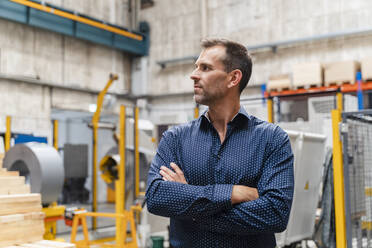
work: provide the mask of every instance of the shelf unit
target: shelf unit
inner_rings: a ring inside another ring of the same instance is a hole
[[[357,83],[353,84],[347,83],[340,85],[334,85],[326,87],[326,86],[317,87],[313,87],[306,89],[288,90],[267,92],[267,90],[264,94],[265,98],[279,97],[294,96],[301,95],[314,94],[318,94],[333,93],[337,92],[346,93],[357,92],[358,87]],[[366,82],[362,82],[361,87],[362,91],[365,91],[372,90],[372,81],[368,81]]]
[[[353,84],[345,83],[341,85],[324,86],[318,87],[311,87],[307,89],[302,88],[300,89],[293,90],[273,91],[269,92],[265,91],[263,96],[267,99],[268,119],[269,122],[275,122],[274,117],[273,98],[277,97],[281,99],[291,99],[297,97],[310,97],[316,95],[322,95],[337,94],[337,101],[336,105],[338,110],[339,109],[342,113],[343,105],[342,95],[352,93],[358,91],[358,83]],[[362,92],[372,91],[372,81],[364,81],[361,85]]]

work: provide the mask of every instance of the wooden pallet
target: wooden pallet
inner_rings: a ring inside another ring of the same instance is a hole
[[[282,87],[284,88],[274,88],[276,89],[273,88],[268,91],[269,92],[278,92],[287,91],[291,89],[287,87]]]
[[[355,84],[350,82],[350,81],[337,81],[333,82],[328,82],[323,84],[327,87],[332,86],[342,86],[344,84]]]
[[[320,83],[313,83],[315,84],[311,84],[301,85],[293,86],[294,90],[303,89],[307,89],[305,90],[316,87],[320,87],[323,85]]]

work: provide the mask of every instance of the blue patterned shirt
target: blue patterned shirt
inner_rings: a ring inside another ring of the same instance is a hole
[[[191,248],[195,247],[248,248],[261,248],[275,247],[275,238],[274,233],[285,230],[288,220],[292,202],[294,182],[293,175],[293,156],[288,136],[282,129],[277,126],[258,119],[250,115],[241,107],[239,112],[228,125],[225,141],[221,144],[218,134],[205,113],[199,118],[186,124],[178,126],[164,133],[149,172],[146,196],[149,211],[153,214],[170,217],[170,242],[173,247]],[[252,201],[231,205],[231,195],[233,185],[243,185],[258,188],[259,198]],[[176,182],[164,181],[159,173],[161,165],[170,168],[170,162],[176,163],[183,171],[188,184],[183,184]]]

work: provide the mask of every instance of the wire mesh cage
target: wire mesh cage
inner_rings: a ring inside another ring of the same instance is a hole
[[[345,209],[347,236],[347,241],[348,247],[372,247],[372,109],[355,112],[347,112],[342,114],[342,124],[341,128],[344,158],[345,192]]]

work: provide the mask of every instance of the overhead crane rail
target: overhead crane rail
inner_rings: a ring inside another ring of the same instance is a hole
[[[2,0],[0,3],[0,17],[8,20],[17,22],[48,30],[81,39],[107,46],[127,52],[132,55],[139,56],[147,55],[148,52],[149,42],[147,35],[149,31],[149,26],[144,23],[140,23],[140,29],[142,32],[131,30],[112,24],[69,10],[49,4],[34,0]]]

